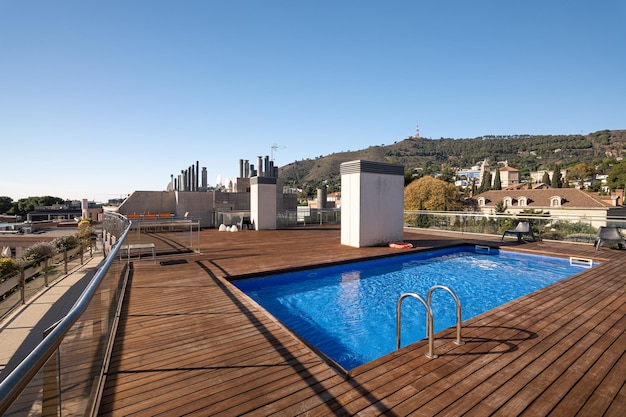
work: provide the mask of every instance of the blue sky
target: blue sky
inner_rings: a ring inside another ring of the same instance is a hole
[[[418,122],[422,138],[468,138],[493,134],[585,134],[602,129],[626,129],[626,4],[622,0],[578,1],[377,1],[359,0],[170,1],[154,0],[96,1],[0,0],[0,195],[16,199],[47,194],[64,198],[104,201],[140,190],[165,190],[171,175],[199,161],[208,171],[208,183],[238,175],[238,160],[270,155],[273,143],[279,146],[273,156],[277,165],[333,153],[400,141],[413,134]]]

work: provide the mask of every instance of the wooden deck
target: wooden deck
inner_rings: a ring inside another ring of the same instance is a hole
[[[136,262],[116,340],[99,414],[117,416],[196,415],[200,416],[279,415],[342,415],[430,416],[435,415],[626,416],[626,276],[624,252],[603,247],[597,252],[590,246],[541,242],[525,244],[506,243],[516,250],[592,258],[602,264],[463,323],[465,345],[455,346],[453,329],[438,333],[435,344],[439,359],[426,358],[427,342],[418,342],[345,374],[333,367],[228,282],[226,278],[397,253],[397,249],[383,247],[359,249],[341,246],[339,228],[236,232],[201,231],[201,253],[168,258],[182,263],[153,264],[150,258]],[[465,242],[500,245],[499,239],[484,239],[467,235],[428,235],[406,232],[406,237],[420,250]]]

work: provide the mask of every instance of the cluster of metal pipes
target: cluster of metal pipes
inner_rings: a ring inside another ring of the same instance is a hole
[[[248,178],[257,176],[262,177],[267,177],[278,178],[278,167],[274,166],[274,162],[270,160],[269,156],[266,155],[265,157],[259,156],[257,158],[257,169],[255,170],[254,164],[250,164],[249,160],[239,159],[239,178]]]
[[[181,171],[181,173],[175,179],[173,174],[171,175],[172,189],[178,191],[207,191],[207,168],[202,166],[201,176],[200,174],[199,163],[197,160],[195,166],[192,164],[186,169]],[[200,184],[200,176],[201,178],[201,187]]]
[[[176,178],[172,173],[171,178],[172,189],[176,191],[207,191],[207,167],[202,167],[201,173],[198,160],[195,164],[190,165],[187,169],[181,170],[181,172]],[[249,163],[249,160],[239,159],[239,178],[248,178],[256,176],[278,178],[278,167],[274,166],[274,162],[270,160],[269,156],[257,156],[257,165],[258,169],[255,169],[255,165]]]

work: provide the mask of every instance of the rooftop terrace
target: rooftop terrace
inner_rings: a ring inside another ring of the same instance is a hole
[[[600,265],[464,322],[463,328],[464,346],[454,345],[454,328],[436,334],[435,349],[440,358],[426,358],[427,341],[418,342],[346,373],[334,367],[231,284],[229,278],[400,253],[388,247],[354,248],[341,245],[338,226],[268,231],[219,232],[214,229],[200,231],[198,252],[160,258],[157,264],[149,257],[133,261],[133,270],[120,321],[99,412],[102,416],[157,415],[381,415],[392,416],[421,415],[626,415],[626,280],[624,252],[603,247],[597,253],[591,245],[545,242],[505,244],[513,250],[552,255],[591,258]],[[498,238],[464,234],[427,234],[406,230],[405,239],[414,243],[416,251],[465,243],[502,246]],[[160,235],[162,251],[169,250],[165,233]]]

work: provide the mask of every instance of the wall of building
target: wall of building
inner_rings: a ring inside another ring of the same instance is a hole
[[[134,191],[119,207],[119,213],[124,215],[131,214],[154,213],[167,212],[176,213],[176,205],[177,205],[175,192],[171,191]]]
[[[216,211],[250,211],[250,192],[231,193],[218,191],[199,192],[189,191],[135,191],[120,206],[118,212],[123,215],[134,214],[157,213],[169,212],[180,218],[187,216],[200,220],[201,227],[216,227]],[[276,210],[280,211],[287,210],[295,210],[297,206],[297,195],[276,193]],[[278,188],[282,191],[282,185]]]
[[[356,247],[376,246],[403,239],[403,215],[404,167],[400,165],[357,160],[341,164],[342,205],[341,210],[341,244]]]

